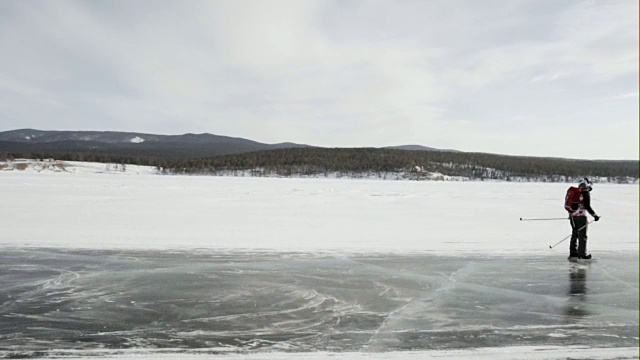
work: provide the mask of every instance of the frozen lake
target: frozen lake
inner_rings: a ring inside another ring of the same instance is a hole
[[[79,171],[71,174],[0,172],[0,231],[0,357],[104,356],[120,358],[194,357],[225,353],[227,358],[294,359],[353,358],[396,359],[433,357],[452,359],[626,359],[638,357],[638,185],[594,185],[592,204],[602,219],[589,227],[589,249],[598,262],[582,265],[567,263],[567,241],[550,250],[549,246],[569,235],[568,220],[524,222],[518,218],[566,217],[562,206],[567,184],[428,182],[320,179],[275,179],[106,174]]]
[[[577,265],[556,257],[458,257],[423,255],[356,255],[285,253],[222,253],[215,251],[190,251],[186,252],[37,249],[4,249],[0,256],[0,318],[0,356],[42,356],[91,354],[91,350],[154,349],[215,354],[239,351],[354,352],[421,351],[513,346],[586,346],[590,348],[638,347],[638,256],[603,253],[596,263]]]

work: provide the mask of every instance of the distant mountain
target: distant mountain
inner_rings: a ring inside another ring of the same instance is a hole
[[[147,141],[154,142],[163,141],[163,135],[155,135],[138,133],[122,132],[75,131],[46,131],[31,129],[20,129],[4,132],[0,132],[0,141],[4,141],[26,143],[48,143],[66,141],[93,141],[107,143],[141,143]]]
[[[457,150],[442,149],[438,149],[430,147],[428,147],[420,145],[401,145],[399,146],[388,146],[383,148],[388,149],[396,149],[400,150],[419,151],[450,151],[457,152]]]
[[[598,181],[625,183],[638,181],[638,161],[602,161],[514,156],[441,150],[418,145],[405,145],[382,148],[327,148],[291,143],[265,144],[246,139],[207,134],[161,135],[127,132],[65,131],[45,131],[30,129],[0,132],[0,160],[17,158],[66,160],[123,164],[150,165],[169,173],[204,174],[216,174],[222,171],[265,171],[282,177],[297,173],[307,175],[327,174],[331,172],[356,174],[369,173],[403,172],[417,179],[434,175],[441,176],[514,181],[526,180],[571,182],[582,176],[596,177]]]
[[[60,153],[91,152],[106,155],[133,157],[137,156],[168,159],[172,160],[179,159],[225,155],[268,150],[313,147],[309,145],[287,142],[275,144],[266,144],[242,138],[216,135],[206,133],[200,134],[162,135],[132,132],[92,131],[47,131],[32,129],[20,129],[0,132],[0,151],[7,152],[36,152],[55,155]],[[385,147],[391,149],[422,151],[439,151],[436,149],[419,145],[402,145],[398,146]]]
[[[306,146],[292,143],[287,143],[271,145],[261,143],[241,138],[215,135],[206,133],[200,134],[195,134],[189,133],[181,135],[161,135],[130,132],[94,131],[46,131],[30,129],[22,129],[3,132],[0,132],[0,141],[18,142],[25,143],[49,143],[58,142],[81,141],[96,142],[113,144],[168,143],[201,144],[223,143],[234,144],[241,144],[251,147],[266,147],[271,149],[276,148]]]
[[[222,136],[205,133],[201,134],[163,135],[130,132],[92,131],[46,131],[31,129],[21,129],[10,131],[0,132],[0,151],[9,152],[37,152],[49,154],[84,152],[132,157],[137,156],[170,159],[177,159],[214,156],[275,149],[304,147],[308,145],[289,143],[267,144],[241,138]]]
[[[428,147],[420,145],[402,145],[398,146],[388,146],[384,148],[391,149],[407,150],[416,151],[434,151],[439,149],[437,149]]]

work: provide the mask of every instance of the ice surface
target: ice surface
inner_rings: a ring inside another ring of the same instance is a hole
[[[90,171],[67,173],[0,172],[0,220],[2,256],[0,263],[0,356],[98,356],[102,358],[182,358],[226,354],[223,358],[314,359],[478,358],[483,359],[621,359],[638,358],[638,185],[596,185],[592,194],[593,207],[603,218],[589,227],[589,249],[598,262],[586,266],[566,262],[567,241],[550,251],[549,246],[569,234],[568,220],[521,222],[520,217],[563,217],[563,197],[568,184],[232,178],[146,175],[144,169],[136,169],[139,175],[97,174],[89,164]]]
[[[371,352],[444,350],[514,346],[581,346],[591,348],[630,348],[638,345],[638,260],[634,255],[603,254],[597,264],[581,265],[549,257],[475,257],[419,255],[327,255],[300,253],[261,253],[204,251],[136,251],[17,249],[5,248],[0,257],[0,314],[2,319],[0,355],[25,356],[36,354],[48,356],[73,353],[88,355],[95,349],[116,351],[138,349],[171,349],[185,353],[207,351],[211,354],[238,352]]]

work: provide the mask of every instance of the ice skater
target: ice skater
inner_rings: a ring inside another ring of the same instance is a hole
[[[565,208],[569,214],[569,218],[572,229],[572,233],[570,241],[569,259],[591,259],[591,254],[586,254],[587,232],[587,225],[588,223],[586,214],[587,212],[593,217],[595,221],[599,221],[599,217],[592,208],[590,202],[590,193],[592,189],[592,184],[588,178],[583,178],[579,183],[577,188],[572,186],[567,191],[565,199]]]

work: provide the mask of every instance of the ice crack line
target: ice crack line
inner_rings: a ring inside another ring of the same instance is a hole
[[[424,291],[422,296],[415,298],[409,298],[407,303],[401,307],[389,313],[385,318],[366,343],[366,346],[370,346],[383,331],[383,329],[389,326],[390,322],[398,318],[398,314],[408,311],[408,308],[417,303],[413,300],[419,299],[421,304],[423,303],[436,304],[436,299],[441,296],[450,291],[456,287],[458,278],[466,275],[476,264],[472,263],[470,264],[466,264],[450,274],[440,273],[442,281],[441,286],[435,289]],[[420,313],[426,313],[427,309],[421,307]]]
[[[374,332],[371,336],[366,343],[366,346],[369,346],[374,340],[382,330],[382,329],[386,327],[388,322],[394,317],[394,315],[401,312],[406,308],[413,303],[413,299],[410,299],[408,303],[401,307],[389,313],[385,318],[380,325]]]
[[[72,282],[78,279],[81,276],[77,273],[72,271],[64,270],[57,270],[60,274],[53,278],[46,281],[42,284],[44,290],[53,287],[58,287],[62,285],[68,285]]]

